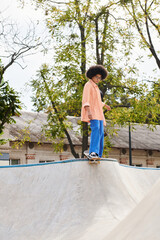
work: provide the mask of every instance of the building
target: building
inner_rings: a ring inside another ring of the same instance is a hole
[[[47,116],[45,113],[21,112],[22,113],[20,117],[15,117],[16,122],[15,124],[7,125],[5,129],[4,134],[1,138],[10,139],[5,145],[0,145],[0,165],[28,164],[47,162],[56,161],[68,159],[73,159],[67,139],[64,139],[64,144],[62,152],[55,152],[53,146],[52,141],[46,138],[41,128],[47,123]],[[135,124],[133,129],[131,133],[132,137],[132,164],[137,166],[160,167],[160,126],[157,126],[155,130],[153,131],[150,130],[147,125],[141,125]],[[114,135],[111,140],[112,146],[113,146],[109,152],[108,157],[117,159],[120,163],[125,164],[129,164],[129,134],[128,127],[121,128],[117,127],[118,135]],[[69,130],[70,135],[74,144],[76,151],[81,157],[81,149],[82,137],[80,131],[80,118],[76,117],[68,117],[68,121],[72,123],[72,129]]]

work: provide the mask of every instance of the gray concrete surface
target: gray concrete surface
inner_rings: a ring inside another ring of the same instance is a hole
[[[88,162],[74,162],[36,166],[26,167],[0,168],[0,239],[3,240],[96,240],[106,239],[119,240],[126,239],[124,240],[158,239],[155,232],[155,238],[147,238],[147,235],[152,237],[153,231],[158,231],[156,222],[160,220],[159,209],[160,192],[159,187],[160,170],[142,169],[125,167],[120,165],[117,162],[105,161],[98,165],[89,165]],[[149,229],[150,221],[152,226],[147,233],[146,229]],[[134,237],[137,232],[137,238]]]

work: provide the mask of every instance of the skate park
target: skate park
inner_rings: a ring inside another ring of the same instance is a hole
[[[120,164],[114,159],[102,159],[100,164],[89,164],[87,159],[73,159],[58,162],[10,166],[0,166],[0,180],[0,239],[5,240],[54,240],[103,240],[120,240],[125,239],[130,240],[151,239],[158,240],[160,231],[159,227],[160,209],[159,205],[160,195],[159,191],[160,183],[160,170],[155,168],[144,168],[132,167]]]
[[[1,35],[0,80],[2,91],[0,105],[1,113],[0,126],[0,142],[4,143],[0,148],[0,240],[160,240],[159,222],[160,218],[160,151],[159,147],[160,137],[160,77],[159,73],[160,65],[159,47],[160,27],[158,15],[160,11],[158,1],[90,1],[51,0],[49,1],[1,0]],[[99,165],[89,164],[87,159],[81,157],[89,146],[88,141],[84,141],[85,132],[80,121],[80,104],[83,86],[86,82],[85,73],[88,67],[94,64],[101,64],[106,67],[109,74],[108,79],[104,80],[100,74],[90,77],[100,81],[105,80],[98,86],[104,95],[104,101],[111,106],[111,114],[105,110],[105,117],[107,121],[111,121],[106,128],[105,137],[115,133],[113,122],[117,132],[109,144],[105,144],[106,150],[111,147],[110,153],[104,154],[105,158],[101,160]],[[62,135],[61,150],[57,151],[56,143],[59,143],[59,135],[54,135],[55,131],[60,134],[60,129],[65,130],[63,125],[67,127],[78,157],[71,153],[69,141]],[[48,130],[50,125],[54,138],[50,139],[42,130]],[[132,132],[131,147],[129,143],[130,125]],[[129,153],[132,154],[133,164],[129,165]],[[28,112],[20,114],[21,109]],[[1,138],[4,126],[4,136]]]

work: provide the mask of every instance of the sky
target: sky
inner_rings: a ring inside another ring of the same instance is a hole
[[[22,69],[19,64],[14,64],[7,69],[4,75],[4,80],[8,80],[10,85],[17,91],[21,94],[20,99],[23,104],[23,110],[29,111],[33,111],[33,106],[31,100],[32,91],[30,87],[26,85],[31,79],[35,77],[36,72],[43,63],[52,61],[50,54],[45,55],[42,53],[37,52],[36,54],[28,56],[18,62],[26,69]],[[24,29],[27,29],[29,24],[32,22],[36,24],[39,23],[36,28],[36,33],[44,37],[46,33],[47,36],[47,30],[44,21],[44,15],[41,9],[35,10],[33,6],[28,5],[21,9],[20,4],[17,0],[0,0],[0,8],[1,16],[9,21],[10,20],[17,23],[20,31],[25,32]],[[2,58],[3,62],[7,63],[8,59]]]
[[[53,61],[52,56],[50,52],[45,55],[43,53],[37,52],[36,54],[28,56],[24,58],[24,62],[20,61],[19,63],[26,69],[22,69],[18,64],[14,64],[10,67],[9,67],[4,75],[4,80],[8,80],[10,85],[17,91],[21,94],[20,99],[23,104],[23,110],[29,111],[33,111],[33,106],[31,101],[32,91],[30,87],[25,85],[30,82],[29,81],[35,77],[37,71],[43,63],[49,63]],[[48,35],[48,31],[45,25],[44,13],[41,9],[35,10],[34,6],[26,5],[23,9],[20,7],[20,3],[16,0],[0,0],[0,10],[2,17],[15,22],[19,25],[19,30],[23,33],[27,28],[28,24],[32,22],[36,25],[36,29],[37,35],[40,34],[43,38]],[[140,74],[145,80],[149,75],[153,76],[152,70],[156,67],[155,60],[150,60],[145,56],[144,61],[139,68],[140,70]],[[8,59],[1,59],[5,62]],[[139,49],[136,49],[137,53],[139,53]],[[144,55],[148,55],[145,52]],[[156,77],[156,72],[155,75]]]

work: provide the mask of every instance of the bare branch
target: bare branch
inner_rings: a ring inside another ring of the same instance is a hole
[[[14,63],[19,65],[21,69],[25,70],[24,69],[28,66],[27,65],[23,66],[18,62],[15,61]]]
[[[30,24],[28,29],[25,35],[23,36],[18,28],[17,24],[10,22],[9,23],[2,20],[0,23],[0,39],[2,48],[1,49],[1,53],[0,57],[3,61],[3,59],[4,58],[8,59],[8,63],[1,65],[0,72],[0,83],[1,83],[3,76],[4,72],[14,63],[18,63],[17,60],[22,59],[27,56],[33,54],[35,50],[41,46],[43,47],[42,41],[39,40],[41,39],[37,37],[35,33],[35,28],[33,24],[32,25]],[[20,63],[21,68],[25,68],[27,66],[23,67]]]

